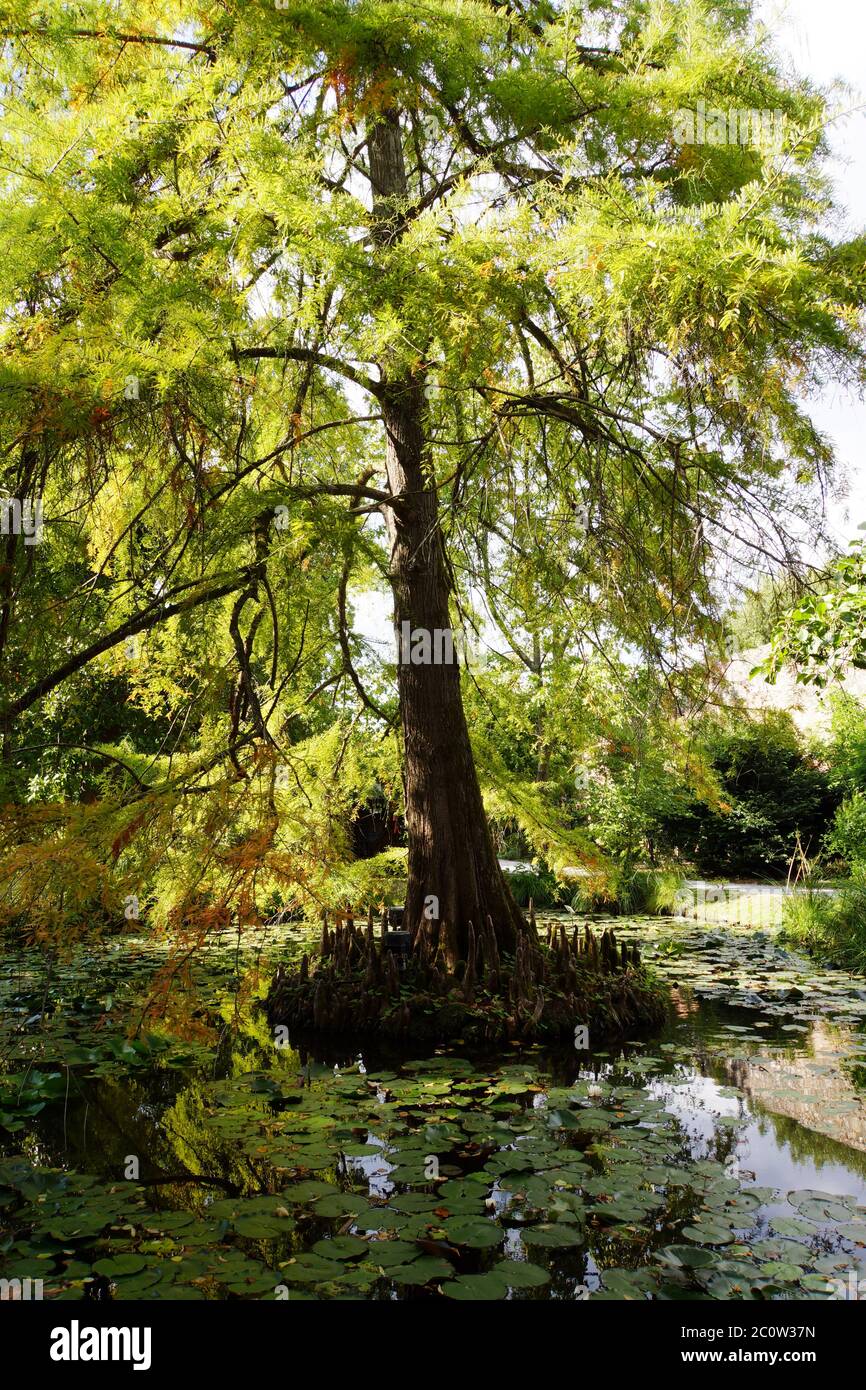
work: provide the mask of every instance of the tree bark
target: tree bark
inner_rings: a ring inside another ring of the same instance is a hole
[[[481,796],[461,697],[458,652],[450,640],[450,576],[438,514],[438,498],[430,460],[423,370],[390,379],[384,366],[379,396],[386,433],[386,467],[390,493],[401,501],[383,508],[391,545],[390,567],[398,657],[398,683],[404,747],[406,822],[408,838],[408,888],[404,921],[416,944],[421,936],[441,942],[450,968],[467,959],[470,921],[477,935],[491,918],[499,949],[514,952],[519,935],[529,930],[510,893],[497,860]],[[380,114],[370,126],[368,148],[373,195],[373,235],[383,251],[398,237],[401,211],[408,196],[399,115],[393,110]]]

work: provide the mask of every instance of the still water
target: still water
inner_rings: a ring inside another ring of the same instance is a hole
[[[865,982],[787,953],[770,934],[667,919],[617,920],[617,934],[640,939],[644,955],[672,984],[672,1013],[662,1033],[581,1051],[517,1046],[493,1054],[442,1049],[425,1056],[331,1042],[322,1049],[295,1038],[279,1048],[257,1003],[275,961],[297,954],[305,938],[296,928],[222,937],[188,954],[129,938],[48,962],[37,950],[7,952],[0,973],[0,1278],[42,1277],[46,1298],[187,1299],[220,1298],[690,1299],[829,1298],[866,1273],[866,990]]]

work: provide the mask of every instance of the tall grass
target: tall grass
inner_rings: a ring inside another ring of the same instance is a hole
[[[854,866],[851,879],[841,885],[837,894],[820,893],[808,888],[785,899],[783,906],[783,935],[785,940],[832,964],[838,965],[859,973],[866,973],[866,863]]]
[[[506,880],[517,905],[523,909],[527,908],[531,899],[535,909],[561,906],[563,888],[552,871],[542,864],[533,869],[512,871],[506,874]]]
[[[620,915],[666,915],[672,913],[682,875],[671,871],[644,869],[621,869],[601,882],[593,881],[580,885],[572,896],[571,905],[578,912],[607,912]]]

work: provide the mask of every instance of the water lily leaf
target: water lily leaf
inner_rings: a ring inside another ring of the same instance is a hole
[[[389,1268],[388,1273],[389,1277],[399,1284],[412,1285],[423,1285],[434,1279],[447,1279],[453,1274],[453,1266],[446,1260],[429,1256],[423,1256],[407,1264]]]
[[[813,1236],[817,1233],[815,1224],[803,1220],[772,1217],[772,1228],[775,1233],[781,1236],[795,1238],[802,1236]]]
[[[801,1287],[813,1292],[824,1293],[829,1297],[836,1296],[836,1285],[830,1281],[830,1277],[825,1274],[810,1273],[802,1276],[800,1282]]]
[[[819,1190],[809,1189],[790,1190],[787,1194],[787,1199],[790,1204],[795,1207],[799,1207],[803,1202],[812,1201],[817,1201],[822,1202],[835,1200],[834,1195]]]
[[[770,1261],[760,1266],[760,1272],[764,1275],[771,1278],[775,1281],[780,1281],[786,1283],[799,1282],[802,1272],[798,1265],[782,1261]]]
[[[356,1215],[369,1207],[367,1194],[354,1194],[339,1192],[332,1190],[331,1194],[317,1199],[314,1208],[316,1216],[329,1217],[337,1217],[351,1215]],[[288,1191],[283,1194],[284,1200],[289,1201]]]
[[[503,1238],[503,1231],[498,1225],[486,1220],[478,1221],[458,1219],[446,1221],[445,1228],[448,1239],[458,1245],[463,1245],[473,1248],[491,1248],[499,1244]]]
[[[326,1259],[343,1260],[354,1259],[367,1253],[370,1248],[369,1242],[352,1235],[341,1235],[333,1238],[319,1240],[311,1248],[311,1252]]]
[[[714,1299],[727,1300],[748,1299],[754,1297],[751,1287],[751,1279],[725,1273],[721,1271],[706,1271],[706,1278],[702,1278],[703,1286]]]
[[[146,1268],[146,1259],[134,1254],[120,1254],[115,1256],[103,1258],[94,1263],[92,1267],[95,1273],[111,1278],[115,1278],[138,1273]]]
[[[324,1196],[334,1195],[335,1191],[334,1185],[315,1179],[308,1179],[291,1185],[284,1189],[283,1196],[290,1202],[300,1202],[305,1203]]]
[[[720,1257],[713,1251],[693,1246],[671,1245],[658,1252],[657,1258],[678,1267],[699,1268],[714,1265]]]
[[[645,1299],[647,1291],[651,1284],[644,1271],[636,1271],[614,1268],[608,1268],[601,1272],[602,1281],[608,1292],[614,1293],[619,1297],[627,1301]]]
[[[373,1240],[366,1244],[373,1264],[385,1268],[405,1264],[417,1253],[417,1247],[414,1243],[398,1239],[393,1240]]]
[[[732,1231],[719,1228],[700,1225],[685,1227],[682,1232],[683,1237],[701,1244],[710,1245],[724,1245],[733,1242],[734,1236]]]
[[[344,1272],[344,1266],[338,1262],[322,1259],[321,1257],[309,1254],[301,1254],[293,1262],[280,1266],[280,1278],[285,1282],[303,1282],[322,1283],[340,1278]]]
[[[505,1281],[512,1288],[520,1288],[539,1287],[550,1281],[550,1273],[539,1266],[526,1261],[502,1260],[494,1266],[491,1272]]]
[[[269,1239],[277,1237],[294,1227],[294,1222],[281,1218],[252,1215],[242,1215],[235,1218],[233,1222],[233,1228],[239,1235],[253,1239]]]
[[[521,1231],[522,1238],[525,1244],[552,1248],[562,1248],[583,1244],[584,1236],[582,1228],[578,1228],[558,1223],[554,1225],[542,1224],[529,1227]]]
[[[846,1222],[851,1216],[850,1208],[835,1200],[807,1200],[798,1204],[797,1209],[800,1215],[806,1219],[824,1224],[831,1222]]]
[[[359,1230],[372,1232],[403,1229],[409,1225],[410,1216],[386,1207],[374,1208],[369,1207],[356,1214],[355,1223]]]
[[[465,1301],[493,1301],[503,1299],[507,1292],[507,1284],[492,1272],[487,1274],[469,1275],[462,1275],[442,1285],[442,1292],[449,1298]]]

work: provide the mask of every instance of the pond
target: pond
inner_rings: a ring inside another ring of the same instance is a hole
[[[426,1056],[274,1036],[258,1004],[275,961],[296,956],[307,938],[295,927],[223,937],[187,953],[127,937],[50,962],[37,950],[7,950],[0,967],[0,1277],[41,1279],[45,1299],[222,1299],[824,1299],[851,1296],[866,1270],[866,982],[788,953],[771,935],[662,918],[619,920],[616,934],[635,940],[672,986],[671,1018],[662,1032],[615,1046],[559,1049],[516,1045],[491,1055],[455,1046]]]

